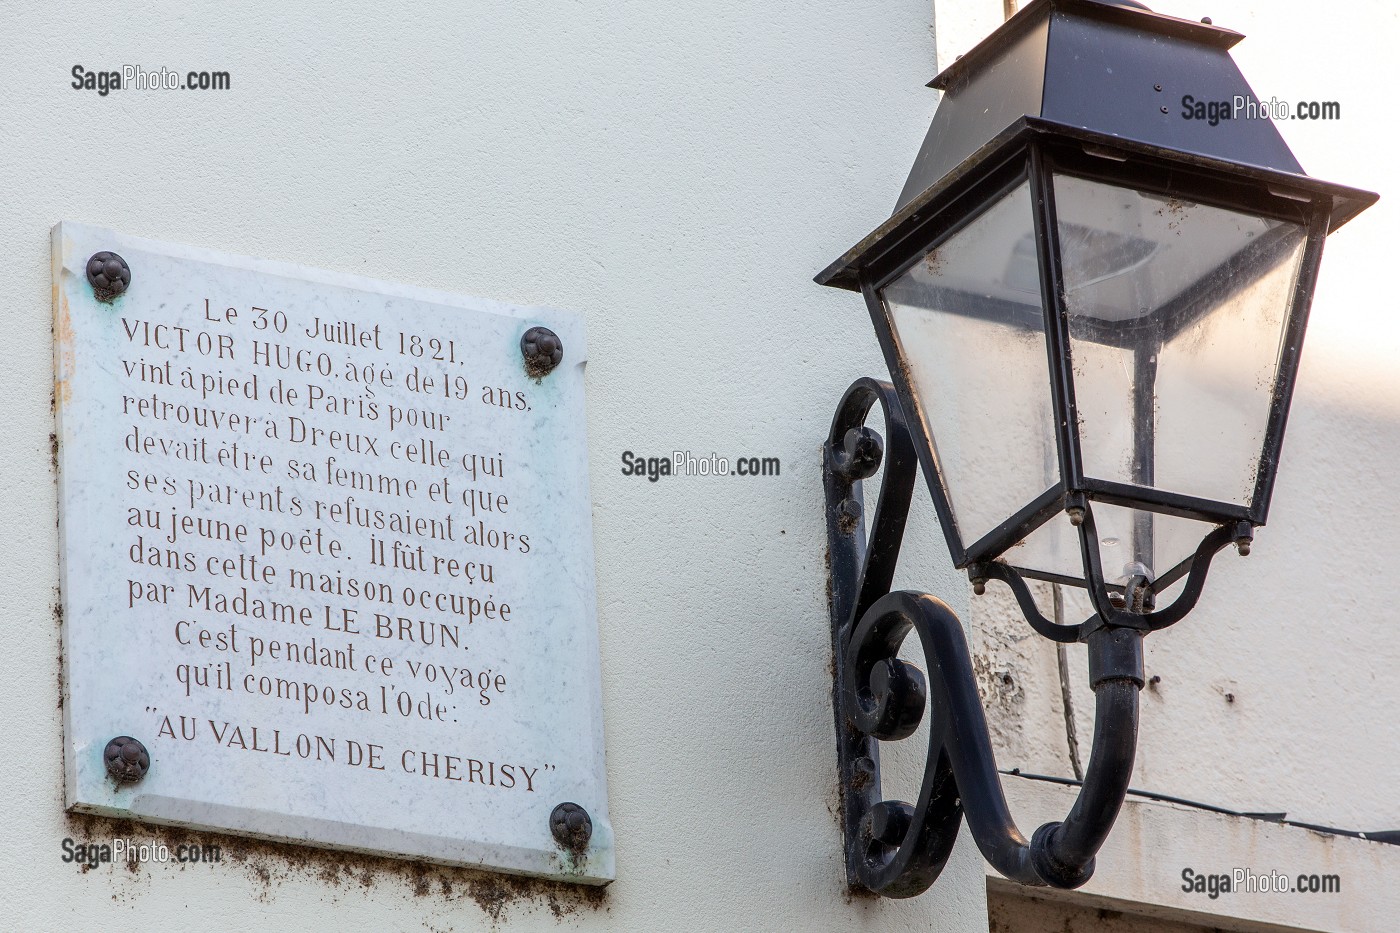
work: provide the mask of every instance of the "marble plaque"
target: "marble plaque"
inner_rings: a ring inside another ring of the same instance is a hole
[[[572,312],[522,307],[147,240],[64,221],[52,230],[64,656],[67,805],[78,811],[589,883],[615,878],[606,791],[583,386],[586,351],[582,320]],[[148,751],[150,769],[139,781],[121,782],[109,775],[103,749],[116,736],[136,737]],[[521,347],[523,333],[540,325],[562,340],[563,361],[548,374],[527,373]],[[98,296],[87,272],[91,256],[116,252],[131,270],[125,292]],[[556,840],[550,814],[564,801],[588,811],[592,836]]]

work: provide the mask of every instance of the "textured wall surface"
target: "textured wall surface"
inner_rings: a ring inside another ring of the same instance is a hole
[[[883,0],[877,4],[710,1],[697,4],[423,3],[406,5],[153,3],[89,9],[9,4],[0,70],[3,206],[6,443],[0,453],[5,599],[1,603],[7,821],[0,861],[11,916],[25,929],[170,927],[294,929],[895,930],[986,930],[981,859],[964,843],[936,891],[909,903],[848,898],[837,829],[818,449],[835,402],[851,378],[883,369],[859,299],[813,286],[810,277],[889,213],[936,101],[921,85],[936,71],[928,0]],[[65,217],[141,235],[513,301],[578,309],[589,326],[589,427],[609,779],[620,879],[601,895],[405,864],[225,840],[222,865],[81,871],[60,861],[61,839],[152,838],[150,829],[66,818],[62,810],[50,300],[48,229]],[[655,484],[619,473],[621,452],[668,456],[674,450],[781,457],[780,478],[669,478]],[[69,87],[74,64],[93,70],[133,66],[230,71],[230,92],[90,92]],[[925,504],[919,506],[905,581],[966,603]]]

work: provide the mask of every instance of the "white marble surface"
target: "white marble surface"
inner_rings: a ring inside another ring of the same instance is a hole
[[[65,699],[67,803],[75,810],[594,883],[615,877],[607,806],[583,391],[586,348],[581,318],[558,310],[526,308],[145,240],[64,221],[53,230]],[[152,770],[140,783],[117,786],[105,775],[101,750],[121,733],[138,737],[151,752]],[[554,329],[564,344],[564,363],[539,382],[525,376],[519,348],[520,335],[536,324]],[[132,286],[109,305],[96,300],[83,271],[89,255],[114,250],[132,266]],[[566,800],[585,806],[594,824],[590,845],[577,859],[554,844],[548,824],[552,808]],[[408,515],[416,528],[363,528],[338,516],[379,517],[356,509],[380,510],[386,525]],[[390,386],[352,381],[350,364],[393,373]],[[292,660],[314,640],[339,667]],[[500,464],[500,476],[471,475],[472,453]],[[430,391],[412,391],[404,384],[413,369],[436,377]],[[332,334],[357,346],[307,335],[317,320],[337,324]],[[295,585],[293,570],[313,574],[314,588]],[[371,537],[383,542],[383,567],[374,563]],[[272,342],[293,354],[285,370]]]

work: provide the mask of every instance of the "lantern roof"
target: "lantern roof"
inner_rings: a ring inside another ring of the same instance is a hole
[[[895,234],[908,235],[911,219],[927,218],[945,193],[998,152],[1023,146],[1029,136],[1069,138],[1089,152],[1119,159],[1143,156],[1183,163],[1200,170],[1240,177],[1266,193],[1303,201],[1331,197],[1332,230],[1375,201],[1376,195],[1309,179],[1228,52],[1244,35],[1232,30],[1154,13],[1138,3],[1103,0],[1034,0],[929,83],[944,94],[891,219],[816,278],[819,284],[858,289],[860,267]]]

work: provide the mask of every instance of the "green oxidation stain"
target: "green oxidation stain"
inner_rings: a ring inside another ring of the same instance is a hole
[[[109,301],[103,301],[97,298],[96,293],[86,275],[86,260],[84,260],[80,269],[71,274],[68,291],[70,306],[77,302],[101,312],[106,312],[111,315],[119,311],[129,293],[130,286],[127,291],[115,296]]]
[[[582,430],[585,415],[581,403],[577,412],[572,411],[573,393],[582,394],[582,385],[572,389],[564,384],[568,380],[581,380],[581,376],[568,363],[567,359],[552,372],[537,383],[535,379],[527,379],[524,394],[529,408],[525,413],[528,430],[525,447],[530,461],[529,465],[536,476],[558,477],[576,458],[576,453],[560,443],[557,430],[576,424]]]
[[[84,274],[79,273],[71,280],[67,291],[70,316],[85,319],[100,319],[111,323],[119,318],[126,303],[126,293],[116,296],[109,302],[99,300]]]
[[[97,298],[95,294],[90,287],[87,290],[92,302],[98,306],[99,310],[103,310],[114,313],[119,310],[121,305],[125,303],[127,293],[123,293],[115,296],[109,301],[103,301]]]
[[[112,302],[104,302],[97,299],[84,275],[69,290],[70,319],[74,329],[74,341],[79,344],[87,343],[100,351],[115,366],[115,358],[107,354],[118,353],[129,343],[123,331],[122,317],[130,311],[126,307],[125,295],[116,296]]]

